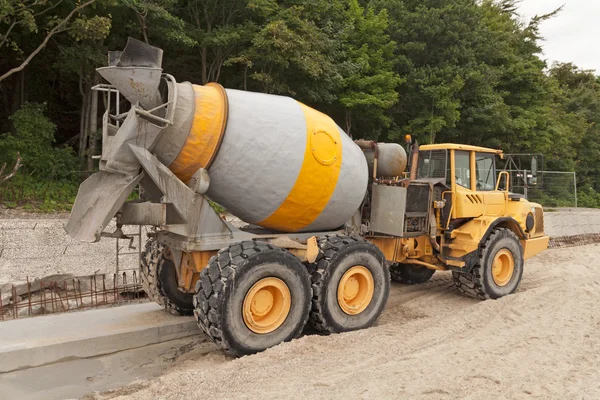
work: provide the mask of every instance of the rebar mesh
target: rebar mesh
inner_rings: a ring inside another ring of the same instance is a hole
[[[0,321],[79,310],[134,303],[145,302],[147,298],[142,288],[137,271],[125,271],[121,273],[109,275],[103,274],[73,278],[61,281],[38,281],[30,282],[28,278],[26,283],[19,285],[11,285],[9,293],[3,293],[0,289]]]

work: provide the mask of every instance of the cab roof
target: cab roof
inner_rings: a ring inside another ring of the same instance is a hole
[[[419,146],[419,150],[459,150],[480,152],[491,153],[496,154],[502,156],[503,152],[502,150],[487,148],[476,146],[459,144],[445,143],[437,144],[423,145]]]

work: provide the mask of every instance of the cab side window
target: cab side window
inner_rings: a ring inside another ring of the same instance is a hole
[[[455,178],[456,184],[466,188],[470,189],[470,167],[469,152],[456,150],[455,153]]]
[[[495,179],[496,175],[495,170],[495,159],[493,154],[480,153],[476,153],[476,190],[481,191],[490,191],[495,190]]]

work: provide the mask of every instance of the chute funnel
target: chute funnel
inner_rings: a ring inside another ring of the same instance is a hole
[[[161,79],[162,70],[161,68],[163,51],[160,49],[130,37],[125,48],[122,52],[109,52],[109,66],[96,69],[98,73],[115,87],[130,103],[135,104],[139,102],[142,107],[146,109],[151,109],[163,103],[159,91],[159,86]]]

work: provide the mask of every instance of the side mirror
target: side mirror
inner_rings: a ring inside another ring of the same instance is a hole
[[[527,180],[528,185],[535,186],[537,183],[537,157],[533,156],[531,160],[531,175],[527,177],[528,181]]]

